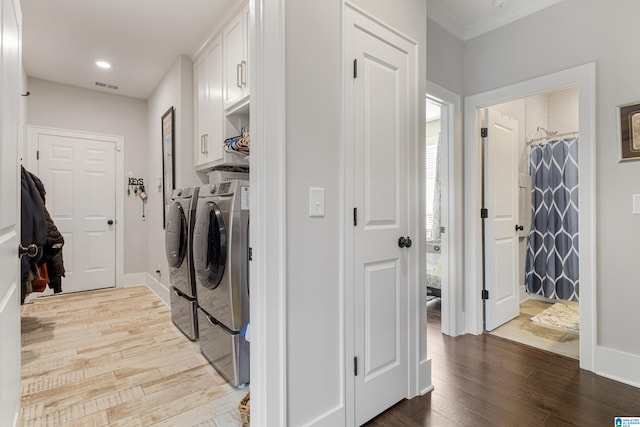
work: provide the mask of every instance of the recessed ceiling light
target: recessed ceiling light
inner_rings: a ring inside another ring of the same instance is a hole
[[[101,68],[106,69],[107,69],[111,68],[111,64],[107,62],[102,60],[98,60],[97,62],[96,60],[96,65]]]

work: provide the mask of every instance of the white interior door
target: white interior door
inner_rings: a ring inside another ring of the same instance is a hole
[[[409,269],[417,247],[400,247],[398,239],[407,237],[410,231],[408,201],[409,164],[407,157],[410,133],[407,115],[409,90],[407,72],[407,53],[376,35],[356,27],[353,31],[354,57],[357,61],[357,75],[354,81],[354,202],[358,209],[356,225],[354,229],[354,292],[355,352],[357,368],[355,379],[355,424],[360,425],[408,395],[408,307]]]
[[[0,387],[0,423],[6,422],[10,425],[17,425],[20,403],[20,298],[21,290],[20,267],[18,256],[18,247],[20,243],[20,211],[18,145],[19,133],[20,85],[20,28],[21,22],[19,4],[11,0],[1,0],[1,35],[0,80],[1,84],[0,99],[1,120],[0,163],[0,338],[0,377],[2,383]]]
[[[487,210],[487,217],[484,221],[485,243],[485,289],[489,292],[485,305],[485,330],[490,331],[519,315],[519,285],[518,281],[519,257],[518,232],[517,228],[519,215],[518,208],[518,122],[491,109],[485,109],[485,127],[489,135],[484,139],[484,186],[485,198],[484,205]]]
[[[115,286],[115,145],[112,141],[102,140],[97,136],[69,131],[42,130],[37,133],[37,144],[39,152],[39,175],[47,191],[46,206],[53,220],[65,239],[63,252],[66,274],[62,281],[63,292],[74,292]]]

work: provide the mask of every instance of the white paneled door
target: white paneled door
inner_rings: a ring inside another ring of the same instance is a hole
[[[0,43],[1,48],[0,67],[0,114],[0,133],[0,266],[0,425],[17,425],[20,401],[20,306],[21,284],[18,250],[20,242],[20,189],[18,155],[20,96],[20,73],[21,19],[19,1],[3,0],[0,5],[1,28]]]
[[[39,175],[47,191],[46,206],[53,220],[65,239],[63,251],[66,274],[62,281],[63,292],[74,292],[115,286],[115,201],[115,163],[116,143],[107,139],[102,139],[97,135],[64,131],[39,129],[36,136],[39,153]]]
[[[489,292],[485,307],[485,329],[491,331],[519,315],[519,286],[518,280],[519,258],[519,234],[517,229],[519,216],[518,197],[518,122],[491,109],[485,109],[485,125],[488,135],[484,140],[484,162],[485,198],[484,205],[487,210],[487,217],[484,221],[485,239],[485,289]]]
[[[417,94],[410,93],[409,54],[405,46],[398,46],[385,28],[368,19],[352,27],[354,68],[353,91],[354,204],[357,208],[354,232],[354,275],[355,371],[355,425],[360,425],[408,395],[409,293],[410,271],[417,245],[410,244],[416,235],[411,236],[409,186],[412,178],[408,155],[413,135],[408,114],[411,99]],[[358,14],[354,19],[363,20]]]

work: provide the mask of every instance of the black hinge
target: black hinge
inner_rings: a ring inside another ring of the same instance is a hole
[[[36,157],[38,161],[39,159],[39,150],[36,151]]]
[[[484,219],[488,218],[488,210],[486,208],[482,208],[481,211],[481,218]]]
[[[356,357],[354,357],[354,376],[357,376],[358,374],[358,358]]]
[[[483,289],[482,292],[482,299],[484,300],[488,300],[489,298],[489,291],[485,289]]]
[[[248,252],[248,257],[249,261],[252,261],[252,249],[250,246]]]
[[[353,77],[354,79],[357,78],[357,59],[354,59],[353,64]]]
[[[357,219],[358,215],[357,212],[357,208],[354,208],[353,211],[353,218],[354,226],[357,226]]]
[[[488,137],[488,128],[481,128],[481,137],[484,138]]]

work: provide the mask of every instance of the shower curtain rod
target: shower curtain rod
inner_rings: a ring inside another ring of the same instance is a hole
[[[527,140],[527,145],[529,145],[535,142],[539,141],[550,140],[548,139],[558,138],[571,135],[577,134],[580,132],[578,131],[572,131],[574,132],[569,132],[560,134],[548,135],[544,137],[536,138],[534,140],[534,138]]]

